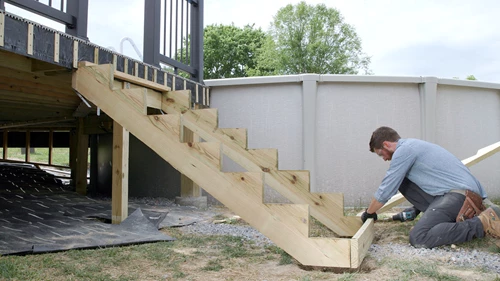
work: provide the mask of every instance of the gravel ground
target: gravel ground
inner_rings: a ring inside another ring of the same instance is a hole
[[[249,226],[234,225],[219,223],[221,224],[205,223],[198,223],[180,228],[184,233],[188,233],[208,235],[227,235],[238,236],[248,240],[254,241],[256,245],[261,246],[271,245],[275,244],[272,241],[255,229]]]
[[[500,254],[459,247],[453,247],[449,246],[430,249],[415,248],[409,244],[390,243],[384,244],[372,244],[368,254],[373,258],[379,261],[387,257],[392,258],[411,260],[416,258],[426,261],[434,261],[440,265],[447,265],[468,268],[476,268],[483,269],[490,272],[500,273]],[[221,223],[215,224],[206,219],[193,224],[178,228],[185,233],[208,235],[229,235],[241,237],[245,239],[253,241],[256,245],[261,246],[273,245],[273,242],[251,226],[243,225]],[[171,201],[157,198],[134,198],[136,203],[158,206],[176,207],[177,205]],[[212,214],[217,213],[217,211],[210,210]]]
[[[369,255],[379,261],[387,257],[393,258],[410,260],[417,258],[426,261],[434,261],[438,264],[470,268],[477,268],[492,272],[500,273],[500,255],[482,251],[457,247],[444,247],[429,249],[415,248],[409,244],[403,244],[390,243],[386,244],[372,244],[369,250]],[[255,229],[249,226],[234,225],[230,224],[196,223],[191,225],[179,228],[185,233],[190,233],[208,235],[231,235],[254,241],[258,246],[272,245],[274,243]]]
[[[372,244],[369,250],[370,255],[376,259],[380,260],[388,256],[396,256],[401,259],[412,260],[410,259],[419,258],[426,261],[435,261],[440,264],[451,265],[462,267],[480,268],[492,272],[500,273],[500,255],[492,253],[471,249],[459,248],[445,247],[430,249],[415,248],[409,244],[396,244],[390,243],[385,245]]]

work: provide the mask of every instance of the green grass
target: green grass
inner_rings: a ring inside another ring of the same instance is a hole
[[[427,279],[441,281],[458,281],[463,280],[456,276],[451,275],[444,273],[439,272],[438,267],[433,263],[429,262],[425,262],[418,260],[407,261],[388,259],[383,262],[399,272],[398,276],[394,276],[393,280],[404,281]]]
[[[271,253],[280,255],[279,263],[277,264],[282,265],[292,264],[294,260],[291,256],[282,249],[274,245],[273,245],[265,247],[267,248],[265,249]]]
[[[69,166],[69,148],[53,148],[52,153],[52,164],[57,165],[65,166]],[[30,152],[30,162],[48,164],[49,155],[48,148],[33,148],[35,152]],[[26,157],[21,148],[8,148],[7,153],[7,159],[25,161]],[[3,154],[3,147],[2,149],[2,156]]]
[[[202,268],[202,270],[209,271],[219,271],[223,269],[224,268],[221,263],[219,259],[215,259],[217,260],[212,260],[208,261],[207,265],[206,266]]]
[[[121,247],[85,250],[73,250],[64,252],[22,256],[0,256],[0,280],[146,280],[160,280],[167,275],[174,280],[189,277],[192,272],[216,272],[228,267],[234,266],[235,260],[245,259],[249,262],[259,263],[267,260],[268,254],[273,254],[277,264],[281,256],[277,247],[271,250],[266,250],[259,247],[254,247],[254,243],[240,237],[228,236],[211,236],[185,235],[174,229],[169,229],[169,235],[176,237],[176,241],[144,244]],[[186,269],[186,265],[199,264],[199,267]],[[161,269],[161,272],[155,273],[155,269]]]

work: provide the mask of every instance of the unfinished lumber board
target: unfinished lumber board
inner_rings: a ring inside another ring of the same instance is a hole
[[[322,223],[340,236],[352,237],[360,227],[362,223],[357,217],[346,217],[343,213],[343,193],[332,193],[326,196],[309,192],[309,171],[295,171],[271,170],[265,174],[265,183],[272,187],[283,195],[289,200],[297,204],[309,204],[311,207],[310,211],[312,215]],[[307,177],[307,186],[305,183],[305,177]]]
[[[351,268],[358,268],[366,255],[368,250],[371,245],[374,238],[374,231],[373,227],[374,223],[373,219],[368,219],[359,230],[351,239]]]
[[[135,88],[131,89],[123,89],[122,92],[125,96],[126,97],[132,101],[132,104],[136,110],[145,114],[147,114],[147,106],[146,101],[145,103],[147,93],[147,89],[143,88]],[[112,87],[115,88],[117,87]]]
[[[183,113],[191,109],[191,90],[178,90],[176,91],[169,91],[163,92],[161,100],[161,109],[165,112],[169,114],[176,113]]]
[[[88,156],[88,143],[89,139],[88,135],[84,134],[84,118],[78,118],[77,132],[76,141],[76,165],[75,170],[76,184],[76,192],[82,195],[86,195],[87,191],[87,178]]]
[[[491,156],[500,151],[500,142],[498,142],[493,144],[480,149],[479,149],[475,155],[465,159],[461,161],[465,166],[470,167]],[[406,201],[405,197],[400,193],[398,193],[392,197],[378,212],[381,213],[386,211]]]
[[[240,146],[241,148],[246,149],[248,140],[247,139],[247,129],[245,128],[219,128],[216,130],[226,138],[228,142],[232,142]]]
[[[5,26],[5,13],[1,12],[0,13],[0,47],[2,47],[4,46],[4,42]]]
[[[210,132],[216,130],[218,127],[218,109],[200,109],[198,110],[190,110],[181,115],[181,123],[183,127],[186,126],[194,133],[206,140],[210,138],[206,132]]]
[[[481,161],[489,157],[498,152],[500,152],[500,142],[499,142],[492,144],[483,148],[479,149],[475,155],[465,159],[461,161],[465,166],[469,167],[476,164]]]
[[[286,224],[290,227],[292,231],[296,231],[305,237],[309,237],[310,233],[309,207],[309,205],[305,204],[281,204],[277,203],[273,204],[267,203],[266,206],[271,209],[272,212],[276,219],[286,221]],[[280,231],[279,230],[274,231]]]
[[[201,193],[201,188],[188,177],[182,174],[181,175],[180,179],[181,185],[180,187],[181,191],[181,197],[200,197],[202,192]],[[195,134],[190,130],[186,128],[183,128],[183,133],[181,136],[181,142],[188,143],[192,143],[196,142],[197,143],[199,142],[199,138],[195,136]],[[218,152],[220,155],[220,142],[218,148]],[[179,114],[174,114],[179,116]],[[219,158],[219,162],[221,161]],[[219,165],[220,167],[220,162]]]
[[[161,93],[150,89],[146,89],[144,99],[145,99],[145,103],[147,107],[158,109],[162,109],[162,95]]]
[[[170,114],[166,115],[149,115],[150,122],[156,127],[165,132],[175,136],[181,141],[180,126],[180,115],[176,114]]]
[[[200,161],[210,165],[214,168],[220,170],[221,166],[221,143],[217,142],[199,142],[195,143],[193,142],[188,142],[183,144],[190,148],[188,149],[195,152],[190,153],[195,157],[199,159]]]
[[[171,91],[170,87],[160,84],[132,75],[119,71],[115,70],[113,75],[115,79],[119,79],[125,81],[138,85],[153,89],[157,91],[162,92]]]
[[[262,171],[267,172],[272,169],[277,170],[278,168],[278,151],[279,150],[270,148],[268,149],[248,149],[248,153],[253,156],[255,160],[257,165],[262,168]]]
[[[8,132],[10,132],[6,129],[3,129],[3,153],[2,157],[4,160],[8,158]],[[1,16],[1,12],[0,14]]]
[[[112,224],[119,224],[128,217],[128,178],[129,170],[128,172],[129,162],[129,132],[118,123],[115,121],[113,125],[113,137],[112,168]]]

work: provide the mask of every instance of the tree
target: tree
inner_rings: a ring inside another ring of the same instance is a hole
[[[473,75],[469,75],[464,79],[469,80],[477,80],[477,78]],[[453,79],[461,79],[458,77],[453,77]]]
[[[323,74],[357,74],[361,70],[365,73],[369,73],[368,65],[371,59],[363,54],[360,40],[353,27],[345,22],[339,11],[333,8],[327,8],[323,3],[315,6],[308,5],[303,1],[294,6],[290,4],[279,10],[275,16],[271,26],[270,32],[274,42],[274,49],[271,44],[266,44],[267,49],[262,50],[262,58],[275,58],[276,61],[266,61],[260,57],[258,69],[269,69],[276,68],[275,72],[282,74],[314,73]]]
[[[257,55],[258,51],[262,46],[266,40],[267,34],[260,29],[254,29],[253,26],[248,25],[243,28],[235,27],[233,23],[232,25],[210,25],[204,28],[204,79],[212,79],[238,77],[246,77],[250,75],[249,73],[256,73],[255,69],[257,64]]]

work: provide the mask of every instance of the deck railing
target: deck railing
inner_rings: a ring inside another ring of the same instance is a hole
[[[146,0],[145,5],[144,36],[144,62],[157,66],[164,64],[173,69],[175,73],[181,71],[189,74],[191,79],[201,83],[203,79],[203,6],[204,0]]]
[[[180,72],[188,74],[190,79],[201,83],[203,79],[203,12],[204,0],[145,0],[144,21],[144,50],[143,61],[148,64],[165,67],[177,74]],[[0,9],[5,10],[5,3],[10,4],[45,17],[65,25],[68,34],[87,40],[88,0],[0,0]]]
[[[63,24],[66,26],[66,33],[83,39],[88,41],[87,34],[88,6],[88,0],[59,0],[55,1],[51,0],[44,1],[32,0],[0,0],[0,9],[4,10],[4,4],[7,3],[37,14]]]

